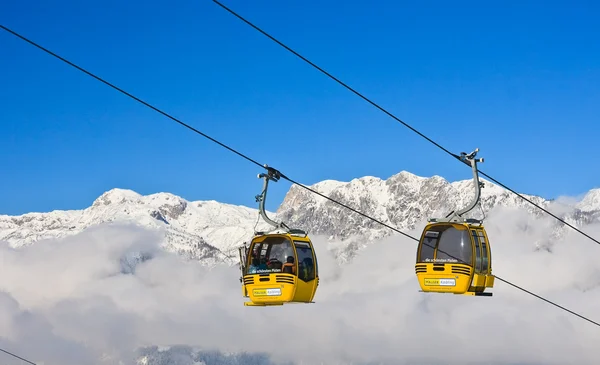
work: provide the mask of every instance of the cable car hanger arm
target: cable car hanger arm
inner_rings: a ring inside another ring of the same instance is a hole
[[[258,174],[257,177],[264,180],[263,187],[261,194],[256,195],[256,200],[259,204],[259,213],[262,218],[269,224],[274,227],[274,230],[282,228],[289,230],[289,228],[282,222],[277,222],[269,218],[266,213],[265,208],[265,203],[267,195],[269,180],[276,182],[281,178],[281,173],[277,170],[265,164],[264,166],[267,172]]]
[[[462,216],[476,207],[480,200],[481,194],[481,189],[484,185],[484,183],[479,181],[477,165],[478,162],[483,163],[485,159],[481,158],[477,159],[475,157],[479,150],[477,147],[474,151],[469,154],[462,152],[459,159],[466,164],[471,166],[472,170],[474,187],[475,191],[475,196],[469,205],[456,213],[456,216]]]
[[[465,219],[461,217],[476,207],[480,200],[481,196],[481,188],[484,187],[484,183],[479,180],[477,164],[478,162],[483,163],[485,158],[475,158],[480,148],[476,148],[475,150],[468,154],[464,152],[461,152],[460,156],[453,154],[454,157],[466,164],[472,168],[474,191],[475,195],[468,205],[459,211],[452,211],[443,218],[432,218],[428,220],[431,222],[461,222],[463,221],[468,222],[481,223],[481,220],[473,219]]]
[[[256,200],[259,204],[259,213],[262,218],[269,224],[274,227],[270,232],[280,229],[282,229],[291,234],[300,234],[306,236],[308,235],[304,230],[298,229],[293,229],[288,226],[283,222],[277,222],[268,217],[266,213],[265,207],[265,203],[268,189],[269,180],[276,182],[282,177],[287,179],[281,172],[274,168],[264,164],[264,168],[268,171],[265,173],[261,173],[256,177],[264,179],[263,188],[261,194],[256,196]],[[256,231],[255,234],[260,233]],[[260,232],[261,234],[264,232]]]

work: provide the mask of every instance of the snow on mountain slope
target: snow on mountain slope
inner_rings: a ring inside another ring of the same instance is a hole
[[[596,188],[598,189],[593,189],[588,192],[584,197],[577,205],[580,210],[584,212],[590,212],[597,211],[600,207],[600,188]]]
[[[251,237],[258,218],[257,209],[209,201],[189,202],[173,194],[161,193],[143,196],[131,190],[113,189],[101,195],[90,207],[83,210],[55,211],[48,213],[31,213],[19,216],[0,216],[0,240],[7,240],[14,248],[48,238],[62,237],[80,232],[88,227],[102,223],[127,221],[151,228],[165,230],[165,249],[209,263],[224,261],[235,262],[237,255],[236,248]],[[427,179],[404,171],[385,180],[370,176],[355,179],[349,182],[327,180],[314,184],[311,188],[401,230],[413,229],[424,223],[427,217],[444,215],[454,209],[464,207],[473,196],[472,179],[450,183],[438,175]],[[376,239],[391,235],[392,231],[298,186],[292,186],[276,214],[268,213],[277,220],[282,219],[290,226],[307,230],[311,234],[323,234],[348,241],[336,254],[344,261],[365,245]],[[580,202],[566,203],[546,200],[540,197],[525,195],[528,199],[562,217],[569,223],[581,226],[600,220],[600,189],[592,189]],[[493,213],[493,207],[523,208],[538,217],[544,213],[505,189],[486,181],[482,190],[481,205],[487,217]],[[478,207],[468,215],[481,218],[482,208]],[[256,229],[261,230],[269,227],[260,219]],[[556,235],[569,228],[556,224]]]
[[[214,201],[201,201],[189,202],[170,193],[160,193],[143,196],[131,190],[121,189],[112,189],[95,200],[91,206],[83,210],[57,211],[46,213],[31,213],[19,216],[0,216],[0,240],[8,241],[11,246],[16,247],[31,244],[37,241],[50,238],[57,238],[78,233],[89,227],[99,224],[114,222],[129,222],[154,229],[164,229],[166,238],[164,245],[165,249],[179,253],[190,258],[206,260],[212,262],[224,260],[227,253],[232,251],[251,236],[258,217],[258,210],[240,206],[225,204]],[[264,228],[264,224],[259,223],[258,229]]]

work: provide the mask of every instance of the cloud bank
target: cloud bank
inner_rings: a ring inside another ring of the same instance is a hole
[[[319,259],[321,283],[313,304],[263,308],[243,307],[238,268],[223,265],[210,269],[160,250],[161,233],[147,231],[139,227],[110,225],[92,228],[78,235],[58,240],[48,240],[17,250],[5,244],[0,246],[2,273],[0,277],[0,347],[44,365],[135,364],[136,349],[147,346],[191,346],[214,352],[213,358],[232,352],[265,353],[269,356],[235,358],[231,363],[288,363],[501,364],[596,364],[598,327],[498,281],[492,298],[420,293],[414,272],[416,243],[401,236],[389,237],[366,248],[350,263],[340,267],[326,248],[328,244],[324,237],[313,237]],[[492,244],[493,273],[599,322],[596,303],[600,302],[600,267],[595,250],[600,249],[589,240],[573,231],[551,245],[550,219],[536,219],[518,210],[496,209],[488,218],[486,227]],[[171,353],[172,364],[193,364],[189,355]],[[584,229],[590,235],[600,238],[600,225],[589,225]],[[0,352],[0,363],[16,362]],[[146,364],[170,364],[164,359]],[[418,237],[419,229],[411,234]]]

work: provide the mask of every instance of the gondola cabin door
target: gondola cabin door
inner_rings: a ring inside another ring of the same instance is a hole
[[[492,288],[494,284],[494,277],[492,274],[492,264],[491,251],[486,231],[483,226],[470,226],[470,230],[474,246],[475,262],[473,279],[468,292],[473,292],[477,295],[482,295],[486,294],[493,295],[490,293],[483,293],[486,288]]]
[[[296,295],[294,300],[300,302],[312,302],[318,286],[318,270],[316,258],[311,241],[307,238],[294,238],[294,243],[298,265],[297,278],[298,276]]]

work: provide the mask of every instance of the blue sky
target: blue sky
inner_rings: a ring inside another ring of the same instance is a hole
[[[307,1],[300,2],[223,0],[225,4],[455,153],[479,148],[486,161],[480,168],[517,191],[549,197],[580,194],[600,185],[600,170],[597,165],[600,100],[600,32],[596,19],[600,6],[591,2],[506,2],[504,7],[477,2]],[[386,178],[405,169],[421,176],[440,175],[451,181],[470,178],[469,169],[214,4],[205,0],[143,1],[75,1],[49,2],[24,0],[0,3],[0,23],[18,32],[259,161],[273,166],[305,185],[328,179],[345,180],[368,175]],[[261,169],[5,32],[0,32],[0,152],[3,162],[0,183],[0,214],[86,208],[98,195],[114,187],[133,189],[143,194],[168,191],[190,200],[214,200],[253,207],[262,184],[255,176]],[[268,209],[276,209],[290,186],[283,180],[271,186]]]

